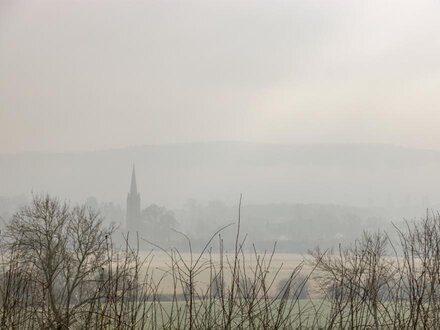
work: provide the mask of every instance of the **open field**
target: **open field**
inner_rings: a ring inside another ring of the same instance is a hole
[[[291,253],[274,253],[271,257],[271,253],[259,254],[256,256],[254,252],[247,252],[239,255],[241,265],[246,271],[246,276],[250,277],[257,272],[259,267],[267,269],[267,281],[270,282],[275,279],[275,284],[272,291],[276,291],[278,282],[288,279],[300,266],[302,275],[306,276],[313,270],[307,260],[308,256]],[[177,259],[177,263],[184,268],[185,263],[188,266],[197,264],[203,269],[196,275],[196,288],[203,290],[209,287],[213,273],[219,271],[222,263],[225,270],[225,282],[230,281],[230,271],[234,261],[234,253],[224,253],[221,255],[218,253],[206,253],[201,256],[197,253],[190,254],[189,252],[183,252],[178,255],[174,255]],[[164,252],[159,250],[149,251],[151,252],[140,251],[140,257],[147,260],[143,268],[153,275],[154,282],[161,282],[159,290],[160,294],[169,295],[174,293],[173,279],[170,273],[173,263],[170,256]],[[182,288],[177,287],[178,293],[182,293]]]

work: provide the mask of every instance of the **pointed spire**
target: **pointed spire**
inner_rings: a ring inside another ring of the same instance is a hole
[[[137,190],[136,177],[135,170],[135,166],[133,163],[132,175],[131,182],[130,191],[127,196],[126,222],[127,229],[132,232],[135,232],[139,230],[140,222],[140,195]]]
[[[131,182],[130,193],[136,195],[137,193],[136,177],[135,172],[135,166],[133,163],[132,175]]]

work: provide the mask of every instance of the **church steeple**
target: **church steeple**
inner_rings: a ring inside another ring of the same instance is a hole
[[[131,181],[130,190],[127,196],[126,222],[126,226],[128,231],[133,233],[139,231],[140,223],[140,195],[137,189],[135,169],[135,165],[133,164]]]
[[[135,164],[133,164],[132,173],[131,183],[130,190],[130,194],[136,195],[138,192],[137,193],[136,177],[135,168]]]

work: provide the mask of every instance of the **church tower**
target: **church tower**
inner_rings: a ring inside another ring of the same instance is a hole
[[[127,196],[126,220],[126,225],[127,231],[134,233],[140,230],[140,195],[137,190],[136,180],[135,167],[133,163],[131,183],[130,190]]]

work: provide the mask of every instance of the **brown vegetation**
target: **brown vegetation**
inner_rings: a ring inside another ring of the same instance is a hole
[[[405,228],[396,228],[397,239],[394,243],[385,232],[366,233],[350,247],[340,247],[336,252],[315,250],[305,273],[305,262],[293,267],[287,277],[281,266],[273,267],[276,244],[272,251],[259,254],[255,248],[251,255],[244,252],[245,237],[240,234],[240,213],[238,218],[233,254],[225,253],[221,229],[213,235],[200,253],[192,253],[191,241],[187,236],[189,257],[175,249],[161,251],[167,255],[168,261],[164,271],[157,276],[157,270],[152,267],[153,254],[142,255],[137,247],[130,246],[128,236],[124,249],[116,249],[111,239],[115,229],[102,227],[102,219],[96,211],[83,207],[72,207],[50,196],[35,196],[31,205],[23,208],[11,219],[2,238],[2,269],[0,281],[0,329],[288,329],[397,329],[434,328],[440,321],[440,215],[433,214],[418,222],[407,223]],[[172,290],[166,293],[163,288],[165,281],[171,282]],[[218,252],[214,252],[214,246],[218,246]]]

